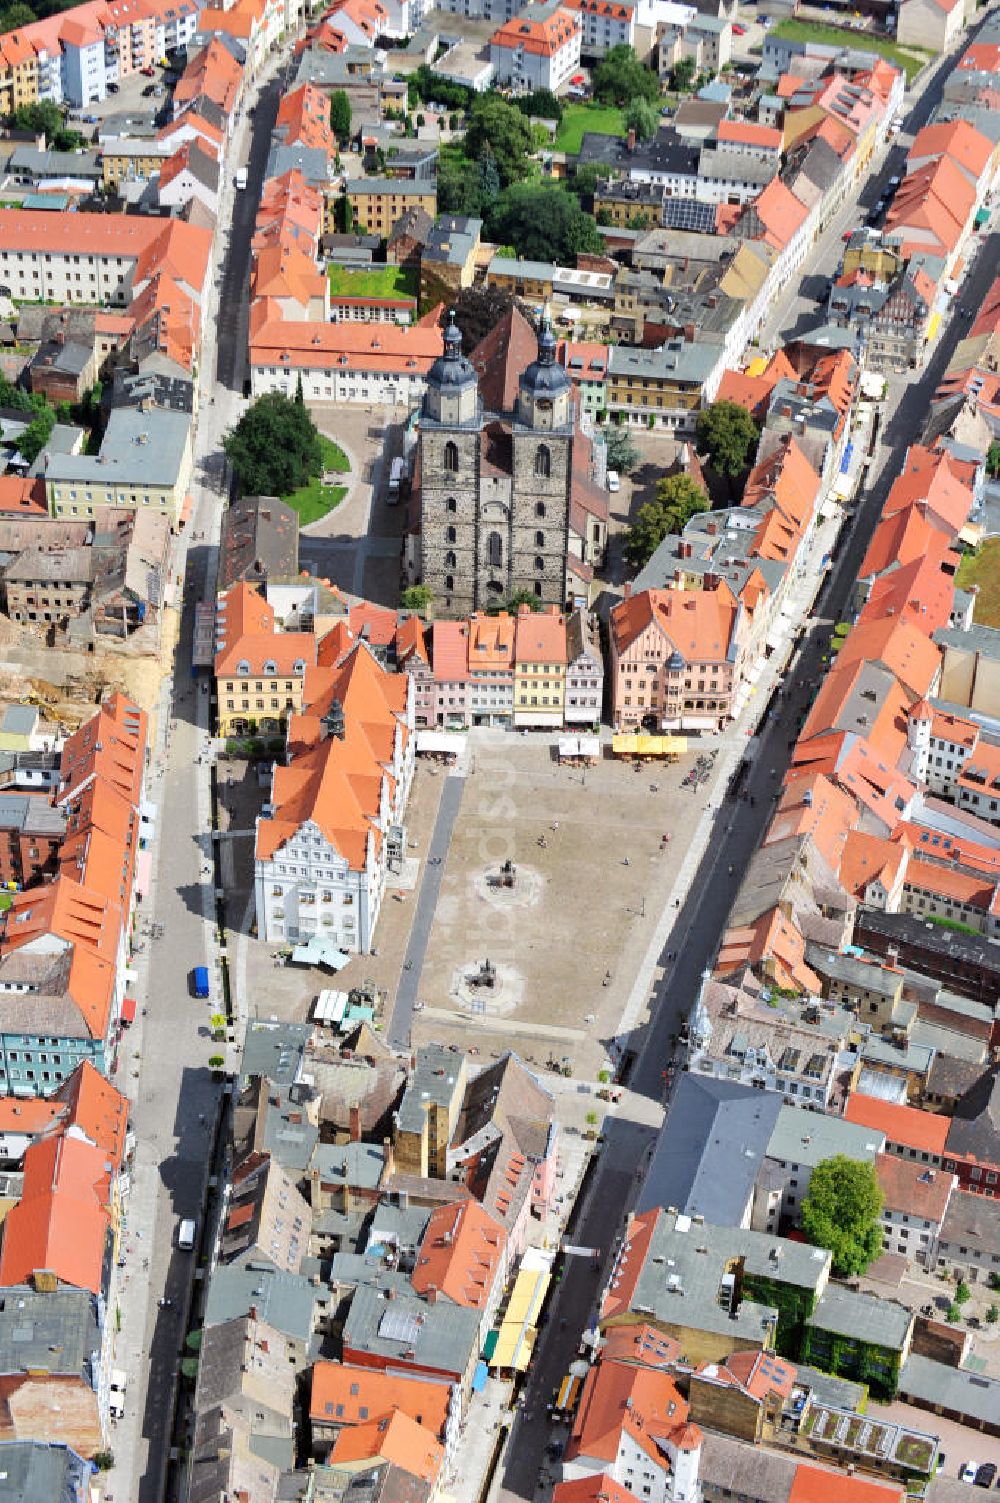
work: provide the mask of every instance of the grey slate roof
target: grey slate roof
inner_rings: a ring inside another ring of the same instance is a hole
[[[773,1092],[763,1092],[732,1082],[682,1073],[638,1198],[637,1209],[640,1213],[657,1206],[672,1207],[685,1214],[702,1214],[708,1222],[719,1225],[739,1225],[753,1191],[755,1179],[781,1106],[781,1097]]]
[[[841,1336],[879,1345],[889,1350],[900,1351],[904,1348],[914,1317],[913,1312],[901,1304],[836,1285],[828,1285],[808,1322],[809,1326]]]
[[[911,1354],[902,1366],[899,1387],[900,1397],[931,1406],[938,1406],[957,1413],[974,1423],[985,1422],[996,1425],[1000,1407],[1000,1382],[960,1368],[953,1368],[925,1357]]]
[[[91,1465],[69,1447],[61,1444],[19,1440],[0,1442],[0,1503],[76,1503],[87,1494],[87,1484],[92,1474]]]
[[[255,1019],[249,1022],[245,1038],[241,1075],[241,1084],[256,1075],[263,1075],[280,1085],[287,1085],[298,1079],[306,1046],[312,1032],[311,1024],[282,1023]]]
[[[411,1360],[420,1367],[427,1367],[458,1376],[464,1374],[478,1342],[481,1313],[440,1299],[431,1305],[413,1295],[397,1293],[388,1301],[376,1287],[360,1286],[354,1293],[344,1326],[343,1336],[344,1348],[362,1352],[390,1363],[406,1361],[406,1352],[414,1352]]]
[[[270,1262],[251,1258],[231,1264],[218,1264],[209,1282],[203,1325],[207,1328],[247,1316],[252,1306],[256,1310],[259,1318],[289,1338],[306,1344],[313,1331],[316,1305],[327,1297],[325,1289],[318,1288],[306,1277],[275,1268]]]
[[[44,1295],[28,1286],[11,1286],[0,1290],[0,1374],[20,1373],[29,1369],[61,1375],[77,1375],[92,1385],[96,1380],[96,1366],[99,1359],[101,1340],[95,1301],[90,1293],[65,1287]]]
[[[143,412],[133,408],[118,408],[111,411],[99,457],[80,454],[51,454],[46,474],[51,481],[103,484],[166,485],[176,483],[190,431],[190,419],[186,414],[158,409]]]

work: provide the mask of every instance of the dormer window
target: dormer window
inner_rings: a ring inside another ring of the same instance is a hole
[[[293,663],[293,674],[300,675],[304,674],[306,666],[305,660],[299,659]]]
[[[250,675],[251,671],[251,667],[248,660],[241,660],[237,666],[237,675],[246,677]]]
[[[269,676],[274,676],[277,672],[277,668],[276,663],[272,660],[268,660],[263,666],[263,674]]]

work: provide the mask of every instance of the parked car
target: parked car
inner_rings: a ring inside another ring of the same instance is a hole
[[[612,493],[620,491],[620,478],[617,472],[609,469],[606,475],[606,480],[607,490]]]
[[[149,97],[153,95],[155,90],[155,84],[146,84],[141,91],[143,97]]]
[[[155,77],[155,69],[151,66],[146,66],[140,70],[143,76],[150,78]]]
[[[117,94],[119,91],[119,84],[110,81],[106,86],[108,94]]]
[[[997,1465],[991,1462],[983,1464],[977,1469],[973,1484],[979,1487],[988,1489],[992,1487],[997,1474]]]
[[[733,34],[737,36],[745,36],[747,33],[747,27],[739,23],[735,23],[732,27]]]
[[[968,1461],[961,1466],[959,1473],[959,1481],[963,1483],[970,1484],[974,1483],[978,1470],[979,1464],[973,1461]]]

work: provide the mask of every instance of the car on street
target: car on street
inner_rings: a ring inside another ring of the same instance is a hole
[[[733,34],[737,36],[745,36],[747,33],[747,27],[739,23],[735,23],[732,27]]]
[[[974,1481],[975,1486],[988,1489],[992,1487],[997,1475],[997,1465],[991,1462],[983,1464],[977,1469]]]
[[[973,1461],[968,1461],[961,1466],[959,1473],[959,1481],[971,1485],[975,1480],[978,1470],[979,1464]]]
[[[149,97],[153,95],[155,88],[155,84],[147,84],[141,91],[143,97]]]
[[[178,1231],[177,1245],[180,1250],[189,1251],[194,1249],[196,1238],[196,1221],[192,1218],[186,1218],[181,1220]]]
[[[607,490],[612,493],[620,491],[620,478],[618,473],[614,470],[608,469],[606,476],[606,480]]]
[[[108,94],[117,94],[119,91],[119,84],[110,81],[106,86]]]
[[[140,71],[144,77],[151,78],[155,76],[155,69],[151,66],[146,65]]]
[[[125,1398],[127,1382],[127,1375],[122,1369],[112,1369],[109,1391],[108,1410],[112,1418],[120,1418],[124,1416],[125,1410]]]

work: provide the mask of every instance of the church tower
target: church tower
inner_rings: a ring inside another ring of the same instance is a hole
[[[574,438],[574,407],[570,377],[556,359],[556,342],[546,313],[539,335],[537,356],[520,377],[513,428],[512,495],[510,538],[512,589],[530,589],[543,604],[566,605],[566,568]]]
[[[444,351],[428,372],[421,420],[420,458],[421,529],[420,534],[421,578],[430,588],[441,612],[462,617],[476,609],[476,568],[482,415],[476,371],[462,353],[462,336],[452,316],[444,334]]]

